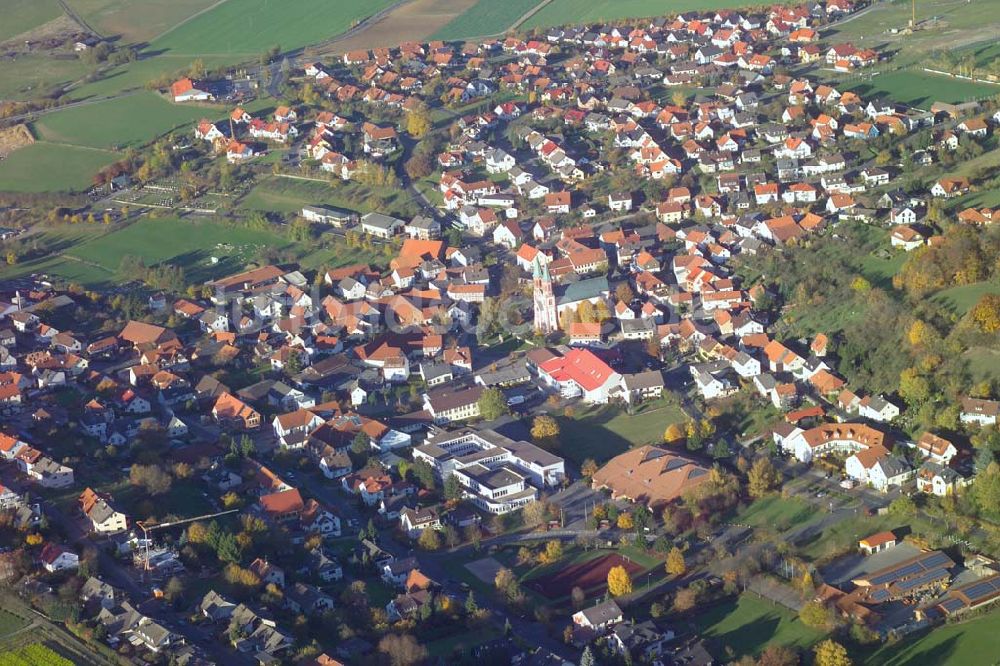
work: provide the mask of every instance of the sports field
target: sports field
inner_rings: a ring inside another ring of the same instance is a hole
[[[215,222],[182,220],[177,218],[143,219],[128,226],[105,233],[101,225],[77,225],[73,227],[63,227],[45,236],[45,242],[60,245],[59,254],[0,270],[0,279],[38,272],[95,287],[114,281],[123,257],[127,255],[140,257],[148,267],[166,261],[183,267],[190,282],[199,282],[242,269],[260,249],[267,247],[282,248],[290,243],[276,234],[231,227]],[[214,256],[220,260],[214,264],[209,259]]]
[[[478,2],[435,33],[432,38],[447,40],[457,40],[471,37],[495,35],[503,32],[528,11],[538,4],[539,0],[505,0],[501,3],[494,0],[478,0]]]
[[[895,101],[918,108],[929,109],[934,101],[957,103],[989,96],[1000,95],[1000,85],[977,83],[915,70],[904,70],[877,75],[872,78],[859,81],[853,81],[845,87],[865,97],[883,95]]]
[[[208,54],[256,55],[276,44],[287,50],[328,40],[345,31],[361,20],[378,12],[392,4],[393,0],[297,0],[293,4],[283,0],[228,0],[156,39],[152,45],[155,49],[164,49],[173,54],[203,55]]]
[[[570,595],[574,587],[579,587],[586,591],[606,585],[608,571],[617,566],[622,566],[632,575],[643,571],[643,566],[616,553],[600,556],[562,568],[552,573],[534,578],[526,582],[526,586],[550,599],[557,599]]]
[[[0,191],[35,192],[80,191],[88,188],[94,175],[102,168],[118,159],[118,154],[105,150],[38,142],[14,152],[0,162]]]
[[[4,0],[1,5],[4,17],[0,21],[0,41],[4,41],[27,31],[32,30],[62,15],[61,8],[56,0]]]
[[[224,114],[218,108],[173,104],[154,92],[143,92],[131,96],[94,104],[67,109],[46,115],[33,126],[35,133],[41,140],[100,148],[122,148],[129,145],[144,144],[175,128],[183,127],[186,134],[194,122],[202,118],[214,118]]]
[[[631,415],[619,407],[609,405],[592,407],[579,411],[571,417],[559,417],[562,442],[572,442],[572,446],[564,446],[560,454],[579,464],[588,458],[602,463],[636,445],[652,443],[661,444],[663,433],[670,424],[683,422],[686,418],[684,413],[679,407],[664,400],[659,400],[644,404]]]
[[[823,633],[804,625],[793,612],[769,600],[762,599],[751,593],[745,593],[735,600],[716,605],[694,619],[700,634],[709,639],[709,649],[715,657],[729,661],[734,657],[757,654],[769,644],[792,645],[802,649],[808,648],[823,637]],[[732,648],[733,654],[727,652],[726,647]]]

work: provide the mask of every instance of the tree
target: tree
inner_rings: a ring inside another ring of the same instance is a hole
[[[631,578],[624,566],[619,565],[612,568],[608,573],[607,578],[608,592],[613,597],[619,597],[628,595],[632,593],[633,587]]]
[[[157,465],[141,465],[135,464],[130,467],[129,480],[132,485],[144,487],[150,495],[160,495],[169,491],[172,484],[172,479],[164,470]]]
[[[174,603],[180,600],[184,593],[184,585],[182,580],[176,577],[171,577],[168,582],[164,590],[164,597],[169,603]]]
[[[684,439],[685,435],[684,431],[678,423],[671,423],[666,429],[663,436],[664,442],[671,444]]]
[[[1000,331],[1000,294],[984,294],[969,313],[969,318],[982,333],[992,334]]]
[[[597,662],[590,645],[587,645],[582,654],[580,659],[579,666],[597,666]]]
[[[987,465],[985,470],[976,476],[973,486],[973,496],[981,509],[986,510],[995,510],[997,506],[1000,506],[1000,465],[996,462],[992,462]]]
[[[687,587],[677,591],[674,598],[673,607],[676,612],[683,613],[690,610],[696,606],[698,601],[698,594],[697,590],[691,587]]]
[[[369,437],[363,431],[359,431],[354,437],[351,444],[351,451],[359,456],[365,455],[371,451],[371,446]]]
[[[562,542],[556,538],[547,542],[543,553],[542,558],[544,564],[550,564],[559,561],[563,556],[563,549]]]
[[[535,417],[532,424],[531,433],[532,438],[535,443],[544,448],[555,448],[558,444],[560,433],[560,427],[556,419],[549,415],[545,414]]]
[[[621,282],[616,288],[615,294],[617,299],[627,305],[631,303],[635,296],[634,292],[628,282]]]
[[[437,530],[428,527],[422,531],[418,540],[419,546],[425,550],[432,551],[440,549],[441,545],[441,537]]]
[[[529,527],[536,527],[540,525],[546,520],[548,513],[548,508],[544,502],[538,501],[532,501],[525,505],[522,510],[522,519],[525,525]]]
[[[618,517],[616,523],[618,528],[624,530],[629,530],[634,529],[634,524],[631,513],[627,512],[622,512]]]
[[[889,514],[897,518],[909,518],[916,514],[916,506],[912,498],[907,495],[903,495],[890,503],[888,510]]]
[[[774,467],[769,458],[765,457],[761,457],[756,460],[752,466],[748,474],[748,491],[753,498],[760,498],[766,495],[776,488],[780,481],[780,475]]]
[[[799,656],[795,649],[789,646],[775,645],[770,645],[763,650],[757,659],[756,666],[798,666],[800,661]]]
[[[665,566],[666,574],[674,576],[680,576],[687,572],[686,562],[682,551],[675,546],[668,552]]]
[[[800,620],[807,626],[816,629],[825,629],[829,627],[831,623],[831,616],[829,611],[822,603],[815,601],[811,601],[803,606],[799,614]]]
[[[584,477],[591,478],[596,474],[598,470],[598,466],[594,460],[590,458],[585,459],[581,466],[581,473]]]
[[[432,124],[430,118],[429,111],[426,104],[418,103],[408,112],[406,125],[408,133],[413,137],[419,139],[424,137],[430,130]]]
[[[411,666],[427,659],[428,652],[412,635],[389,634],[381,639],[378,645],[378,651],[387,657],[391,666]]]
[[[509,413],[509,409],[504,394],[499,388],[492,387],[484,390],[478,401],[478,405],[481,417],[487,421],[491,421],[499,418]]]
[[[449,474],[444,483],[444,494],[447,500],[460,500],[463,496],[463,489],[458,477],[454,474]]]
[[[571,591],[571,600],[574,609],[582,608],[586,598],[585,592],[578,586],[574,586]]]
[[[814,666],[852,666],[852,662],[848,655],[847,650],[840,644],[828,639],[820,643],[814,649],[815,657]]]

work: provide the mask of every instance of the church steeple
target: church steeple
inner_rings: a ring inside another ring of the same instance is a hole
[[[547,263],[542,261],[536,256],[533,266],[534,329],[544,335],[558,330],[558,318],[552,282]]]

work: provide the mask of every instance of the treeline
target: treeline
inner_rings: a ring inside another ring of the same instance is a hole
[[[183,293],[187,285],[187,281],[184,269],[180,266],[163,263],[152,267],[147,267],[141,258],[131,255],[125,255],[122,259],[118,269],[118,274],[124,281],[140,281],[155,289],[175,293]]]

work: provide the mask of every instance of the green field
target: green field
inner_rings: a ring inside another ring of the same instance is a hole
[[[6,610],[0,608],[0,639],[20,630],[29,624],[25,619]]]
[[[983,83],[976,83],[914,70],[903,70],[877,75],[872,78],[853,82],[844,87],[866,98],[880,95],[884,95],[893,100],[916,108],[929,109],[934,101],[957,103],[990,96],[1000,95],[1000,86]]]
[[[284,247],[289,243],[275,234],[236,228],[213,222],[194,222],[173,218],[152,219],[145,218],[123,228],[105,231],[102,225],[82,225],[62,227],[45,235],[42,242],[55,253],[39,260],[0,269],[0,279],[38,272],[94,287],[98,287],[115,280],[122,257],[129,255],[140,257],[148,267],[166,261],[184,267],[190,281],[202,281],[241,269],[261,247]],[[219,258],[217,265],[209,262],[211,255]]]
[[[34,29],[62,15],[61,8],[56,0],[6,0],[2,3],[3,19],[0,23],[0,41],[4,41],[20,34]]]
[[[747,6],[737,0],[672,0],[668,3],[661,0],[553,0],[525,22],[524,28],[539,28],[569,24],[595,23],[613,19],[647,17],[690,11],[696,11]]]
[[[185,133],[199,120],[206,117],[215,118],[224,114],[217,108],[174,104],[153,92],[143,92],[123,98],[72,108],[46,115],[33,126],[36,136],[45,141],[72,144],[97,148],[122,148],[127,146],[144,144],[176,128],[183,128]]]
[[[73,666],[73,662],[44,645],[35,643],[11,651],[0,653],[0,666]]]
[[[0,191],[33,192],[78,191],[87,189],[97,171],[118,159],[117,155],[110,151],[81,147],[58,145],[42,142],[38,142],[14,152],[0,162]]]
[[[769,528],[783,531],[805,522],[817,513],[816,509],[802,498],[796,497],[784,498],[777,494],[773,494],[755,501],[734,518],[734,522],[758,528]]]
[[[796,646],[801,649],[807,649],[823,637],[823,633],[805,626],[792,611],[771,601],[762,599],[751,593],[745,593],[736,600],[728,601],[712,608],[694,619],[699,633],[709,639],[709,647],[715,657],[730,661],[725,648],[732,648],[735,657],[757,654],[769,644]]]
[[[663,434],[669,424],[683,422],[687,417],[678,406],[659,400],[644,405],[631,416],[618,406],[595,406],[582,410],[578,409],[572,418],[564,416],[558,417],[563,445],[559,453],[580,465],[588,457],[602,463],[636,445],[645,444],[662,444]]]
[[[989,281],[953,287],[936,293],[932,299],[962,316],[967,312],[986,294],[1000,294],[1000,281]]]
[[[64,86],[80,79],[86,75],[89,70],[88,66],[76,57],[56,59],[42,55],[26,54],[13,59],[3,59],[0,63],[0,99],[11,100],[23,100],[32,98],[57,86]]]
[[[164,49],[173,54],[186,54],[194,56],[217,54],[254,56],[277,44],[286,50],[328,40],[352,27],[356,23],[392,4],[392,0],[298,0],[293,4],[277,0],[228,0],[188,22],[184,23],[153,41],[152,46],[156,49]]]
[[[998,638],[1000,631],[1000,612],[994,610],[989,614],[962,623],[933,628],[928,632],[910,635],[896,643],[887,645],[855,662],[873,666],[922,666],[932,664],[951,664],[965,666],[983,666],[996,663]]]
[[[416,216],[418,209],[406,191],[382,189],[383,201],[377,199],[370,188],[355,182],[333,185],[325,181],[296,179],[272,176],[259,181],[239,203],[239,208],[287,214],[298,213],[304,205],[328,205],[365,213],[377,210],[406,218]]]
[[[964,357],[967,361],[969,370],[974,380],[979,381],[989,380],[995,382],[1000,382],[1000,351],[980,347],[976,347],[965,352]]]
[[[106,35],[120,35],[126,42],[136,42],[149,41],[214,4],[218,0],[170,0],[166,3],[162,0],[71,0],[71,7],[99,32]]]
[[[501,33],[511,27],[513,23],[539,3],[539,0],[505,0],[501,3],[494,0],[478,0],[478,2],[444,26],[433,35],[433,39],[454,40],[466,39],[472,37],[494,35]]]

